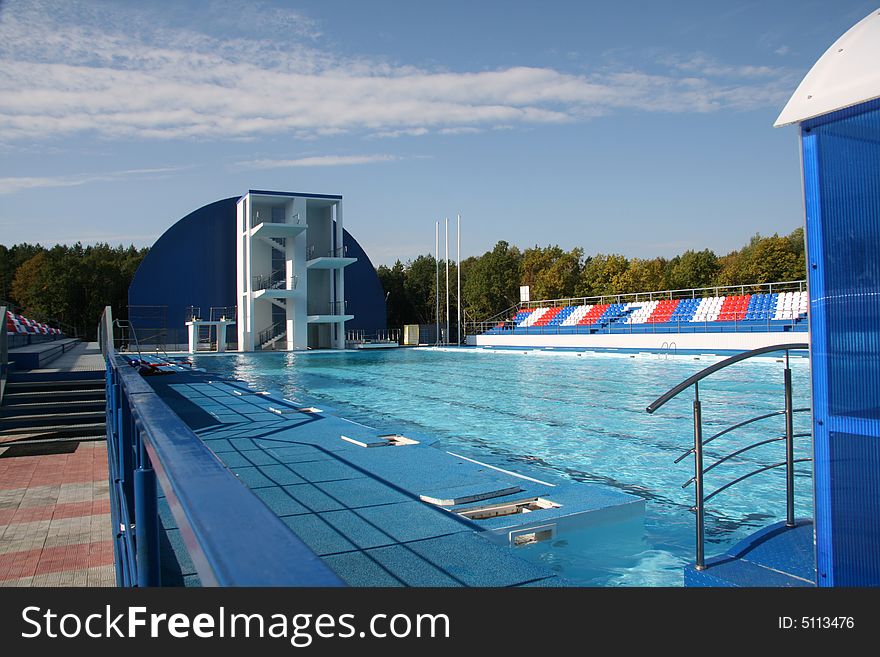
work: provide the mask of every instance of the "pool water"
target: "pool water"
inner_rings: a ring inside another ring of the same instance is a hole
[[[539,560],[579,584],[593,586],[682,586],[682,567],[694,558],[693,488],[681,486],[693,473],[693,459],[672,462],[693,443],[692,390],[685,392],[651,416],[644,408],[660,394],[718,359],[613,354],[485,353],[475,350],[398,349],[394,350],[324,353],[264,353],[195,357],[197,367],[239,378],[259,389],[271,389],[332,405],[344,416],[380,429],[417,431],[440,438],[440,448],[547,481],[558,479],[598,483],[640,496],[647,502],[644,522],[628,523],[605,531],[564,536],[551,543],[519,548],[527,558]],[[730,425],[783,407],[783,365],[772,357],[739,363],[710,377],[700,384],[705,437]],[[706,556],[716,555],[757,529],[785,517],[784,469],[779,468],[743,481],[709,502],[706,515]],[[751,470],[784,460],[784,442],[775,442],[737,456],[706,475],[706,493]],[[783,417],[775,417],[735,431],[705,447],[705,464],[757,440],[784,433]],[[799,517],[812,517],[811,467],[805,462],[796,477],[796,510]],[[809,367],[806,359],[792,358],[795,407],[809,407]],[[796,458],[811,455],[810,438],[797,440]],[[796,414],[795,431],[809,431],[809,413]]]

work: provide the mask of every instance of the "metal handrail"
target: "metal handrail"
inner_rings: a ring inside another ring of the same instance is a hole
[[[762,415],[753,417],[741,422],[726,428],[703,441],[703,446],[720,437],[740,428],[761,420],[785,414],[786,410],[778,410]],[[682,455],[675,459],[673,463],[676,464],[694,452],[692,448],[684,452]],[[806,412],[810,410],[809,408],[799,408],[792,411],[794,413]]]
[[[136,350],[140,359],[142,358],[142,354],[136,331],[132,323],[128,320],[115,319],[112,324],[112,328],[118,328],[129,333],[130,337],[134,340]],[[114,340],[113,339],[114,351],[116,341],[115,332],[112,332]],[[123,335],[119,340],[128,344],[128,342]]]
[[[704,379],[715,372],[741,361],[763,354],[781,351],[802,350],[810,348],[808,343],[787,343],[778,345],[770,345],[740,353],[713,364],[704,369],[680,383],[659,397],[653,402],[647,406],[646,410],[649,414],[653,413],[684,390]]]
[[[261,347],[267,342],[286,333],[286,321],[276,322],[269,327],[263,330],[258,333],[257,342]]]
[[[277,269],[266,275],[262,274],[253,276],[253,289],[256,291],[268,289],[285,289],[286,285],[286,269]],[[297,276],[294,276],[291,289],[296,289]]]
[[[780,345],[770,345],[737,354],[709,366],[675,386],[652,402],[646,409],[650,415],[679,394],[693,385],[694,390],[693,417],[694,446],[675,459],[674,463],[678,463],[689,455],[694,454],[694,475],[683,484],[682,489],[694,484],[695,503],[691,509],[696,515],[696,552],[695,567],[699,570],[705,569],[704,532],[705,503],[730,487],[752,476],[782,466],[786,466],[786,526],[795,527],[794,510],[794,464],[812,460],[808,458],[794,459],[794,438],[808,436],[810,433],[795,433],[793,421],[795,413],[808,411],[808,408],[794,408],[792,398],[792,383],[789,357],[790,351],[808,349],[808,343],[788,343]],[[703,439],[702,406],[699,395],[699,385],[702,380],[724,368],[756,356],[780,351],[785,351],[784,392],[785,409],[750,418],[719,431],[707,439]],[[704,494],[704,475],[718,466],[737,456],[758,447],[785,440],[786,460],[768,466],[764,466],[725,484],[707,495]],[[703,450],[705,445],[741,427],[779,415],[785,416],[785,434],[753,443],[720,457],[708,467],[704,467]]]
[[[786,465],[790,462],[786,460],[767,466],[761,467],[728,483],[709,494],[703,500],[704,503],[718,494],[738,483],[757,474]],[[791,464],[812,461],[812,459],[805,457],[806,458],[792,459]],[[793,521],[790,525],[787,521],[787,526],[793,526]]]

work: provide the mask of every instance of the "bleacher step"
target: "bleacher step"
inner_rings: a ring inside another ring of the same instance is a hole
[[[105,389],[70,390],[54,391],[49,390],[43,391],[19,392],[12,392],[8,390],[4,396],[4,404],[15,405],[33,403],[40,403],[56,401],[62,402],[71,401],[99,401],[103,402],[105,399]]]
[[[7,431],[22,428],[39,428],[49,426],[70,426],[83,424],[96,423],[105,419],[105,410],[100,411],[66,412],[45,413],[26,415],[5,415],[0,418],[0,431]]]
[[[0,435],[0,445],[4,444],[14,437],[27,436],[29,440],[39,440],[53,438],[76,438],[99,435],[105,433],[105,423],[97,423],[32,427],[23,427],[3,429]]]
[[[70,380],[43,380],[27,381],[23,376],[18,376],[13,380],[8,381],[6,389],[9,394],[21,392],[63,391],[74,390],[104,390],[106,384],[104,378],[94,378]]]
[[[39,401],[24,401],[15,400],[11,403],[5,404],[0,411],[0,417],[8,417],[34,415],[40,415],[50,413],[105,412],[105,401],[103,395],[92,399],[60,400],[56,398],[45,398]]]

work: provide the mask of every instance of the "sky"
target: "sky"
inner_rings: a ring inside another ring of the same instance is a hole
[[[804,222],[796,128],[773,129],[773,122],[809,68],[841,34],[877,7],[877,0],[648,1],[424,1],[418,0],[198,1],[0,0],[0,242],[150,244],[177,220],[207,203],[261,189],[344,195],[344,223],[377,266],[434,251],[435,221],[462,215],[462,257],[480,254],[502,239],[521,247],[552,244],[632,257],[673,256],[688,249],[710,248],[722,255],[745,244],[753,234],[788,233]]]

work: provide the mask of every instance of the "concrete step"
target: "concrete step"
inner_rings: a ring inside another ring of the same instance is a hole
[[[270,348],[274,349],[274,345],[280,341],[286,338],[286,330],[278,335],[275,336],[264,342],[260,345],[260,349],[263,350]]]
[[[46,403],[56,401],[62,402],[71,401],[99,401],[103,402],[105,399],[105,389],[70,390],[65,390],[57,391],[49,390],[26,392],[12,392],[7,389],[4,395],[4,406],[35,403]]]
[[[104,410],[98,411],[70,412],[37,413],[39,414],[5,416],[0,417],[0,432],[6,432],[13,429],[26,428],[37,428],[59,426],[76,426],[84,424],[96,424],[104,421],[106,416]]]
[[[0,430],[0,445],[26,438],[30,440],[40,440],[54,438],[77,438],[101,435],[105,432],[105,422],[84,424],[31,427],[25,427],[11,428]]]
[[[73,380],[28,380],[24,377],[19,375],[7,382],[6,390],[8,394],[13,394],[21,392],[69,391],[84,390],[104,390],[106,381],[102,378],[92,378]]]
[[[7,417],[48,414],[55,413],[100,412],[104,412],[106,404],[102,394],[100,398],[89,399],[59,400],[55,397],[47,397],[38,401],[16,401],[5,404],[0,409],[0,417]]]
[[[22,437],[15,439],[8,438],[4,440],[0,438],[0,448],[31,445],[50,445],[55,443],[86,442],[102,441],[106,440],[106,434],[96,434],[92,435],[63,437],[38,438]]]

